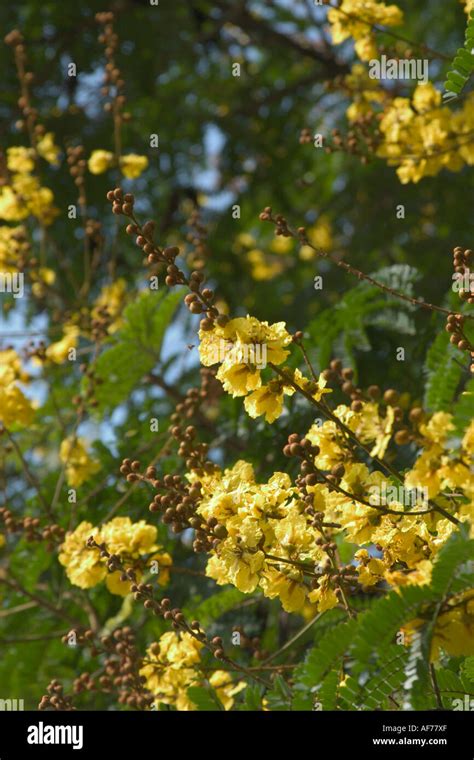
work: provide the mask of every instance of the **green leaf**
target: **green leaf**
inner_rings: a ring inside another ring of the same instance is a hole
[[[196,607],[192,607],[188,610],[185,610],[187,616],[198,619],[205,628],[214,621],[237,606],[244,599],[249,599],[249,594],[244,593],[233,587],[215,593]]]
[[[280,675],[276,675],[273,682],[273,688],[267,692],[265,698],[270,710],[283,711],[287,711],[291,709],[291,704],[292,692],[286,681]]]
[[[296,681],[310,688],[316,686],[321,680],[325,673],[341,658],[348,647],[353,637],[357,624],[355,619],[347,622],[343,622],[323,636],[316,646],[310,650],[303,663],[295,670],[294,677]]]
[[[324,679],[317,693],[317,697],[315,704],[319,701],[323,710],[333,710],[337,709],[341,676],[340,671],[332,669]]]
[[[432,578],[430,588],[436,595],[442,598],[448,593],[452,584],[457,569],[465,563],[474,559],[474,540],[469,538],[469,525],[463,524],[450,537],[439,553],[433,567]]]
[[[465,37],[464,48],[459,48],[450,66],[450,69],[447,75],[445,85],[445,90],[449,92],[453,92],[459,95],[467,83],[474,70],[474,57],[471,52],[474,40],[474,17],[471,15],[467,22]]]
[[[340,688],[340,696],[347,708],[359,710],[392,709],[396,703],[395,696],[401,688],[405,678],[405,667],[408,655],[407,649],[401,645],[390,645],[383,650],[377,660],[369,678],[365,676],[363,680],[350,677],[345,680],[344,686]]]
[[[244,700],[243,709],[246,711],[262,711],[262,696],[263,688],[255,684],[251,684],[246,687],[244,694]]]
[[[220,711],[225,710],[223,706],[214,690],[209,686],[204,687],[198,686],[192,686],[187,689],[187,694],[189,698],[197,707],[199,711]]]
[[[438,687],[442,698],[443,705],[446,709],[453,710],[453,701],[461,699],[463,702],[466,695],[470,696],[470,691],[465,685],[459,676],[451,670],[444,668],[440,668],[436,670],[436,678]]]
[[[461,668],[463,675],[463,677],[474,684],[474,656],[468,656],[464,661]]]
[[[424,400],[424,406],[431,412],[450,409],[462,376],[463,371],[462,364],[459,360],[460,355],[458,350],[450,344],[448,332],[442,331],[437,336],[433,343],[429,348],[425,363],[426,382]]]
[[[181,290],[165,294],[146,291],[124,309],[124,326],[114,338],[116,343],[101,354],[96,363],[96,375],[102,382],[96,386],[96,397],[98,401],[98,412],[115,407],[127,399],[132,391],[144,376],[153,369],[159,360],[161,345],[165,331],[182,297]]]
[[[432,596],[428,586],[408,586],[397,591],[392,591],[386,596],[376,601],[368,611],[360,616],[359,622],[350,652],[355,658],[359,671],[371,665],[374,654],[384,650],[387,646],[391,644],[400,628],[404,623],[414,618],[422,604],[427,602]]]
[[[461,435],[474,418],[474,377],[467,382],[463,391],[456,402],[453,411],[453,423],[456,430],[457,434]]]
[[[308,326],[308,331],[316,352],[316,357],[321,370],[328,365],[332,353],[336,353],[348,365],[356,369],[355,351],[371,351],[371,344],[366,331],[368,327],[376,327],[397,333],[414,334],[415,330],[413,322],[409,315],[415,309],[412,305],[366,282],[362,282],[347,292],[335,305],[321,312]],[[418,270],[407,265],[394,265],[389,267],[385,267],[369,275],[382,284],[409,296],[413,296],[413,285],[419,277]]]

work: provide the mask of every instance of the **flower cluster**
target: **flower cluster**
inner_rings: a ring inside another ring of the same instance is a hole
[[[272,325],[252,317],[229,319],[221,326],[217,321],[211,330],[200,329],[199,335],[200,339],[199,351],[202,364],[208,367],[220,363],[216,376],[223,386],[224,390],[234,397],[245,397],[244,406],[250,417],[255,418],[264,415],[267,422],[273,423],[282,413],[284,395],[292,396],[295,391],[294,383],[298,383],[318,400],[323,394],[329,392],[322,376],[318,382],[311,382],[304,378],[300,371],[285,370],[282,376],[262,384],[261,368],[255,358],[265,356],[266,365],[276,367],[282,364],[290,352],[285,348],[293,341],[283,321]]]
[[[111,593],[126,596],[130,590],[130,582],[122,580],[120,571],[108,573],[104,559],[98,549],[87,547],[87,540],[92,537],[98,543],[105,544],[112,554],[137,564],[137,577],[142,577],[144,570],[154,564],[159,569],[158,582],[165,586],[169,577],[169,568],[172,563],[170,555],[165,552],[159,552],[160,547],[156,543],[157,529],[143,520],[133,523],[129,517],[116,517],[98,528],[87,522],[81,522],[73,532],[67,534],[64,542],[60,548],[59,561],[66,569],[67,576],[72,584],[81,588],[91,588],[105,580],[108,589]],[[143,555],[148,555],[145,563],[140,559]]]
[[[452,415],[446,412],[438,412],[432,416],[428,422],[422,422],[419,427],[419,433],[423,447],[413,467],[406,475],[405,482],[408,487],[419,484],[426,488],[430,498],[434,498],[447,489],[459,490],[465,493],[470,502],[470,505],[461,505],[461,511],[472,519],[474,505],[472,501],[474,497],[474,476],[469,465],[474,452],[474,420],[468,426],[458,448],[459,458],[453,457],[453,442],[450,438],[450,434],[454,432],[454,428]]]
[[[69,437],[61,442],[59,454],[60,460],[65,465],[67,482],[70,486],[75,488],[79,487],[94,474],[100,469],[100,465],[90,457],[87,451],[86,443],[83,439],[75,437]]]
[[[351,96],[351,102],[346,111],[346,115],[350,122],[354,122],[361,118],[371,115],[376,107],[381,105],[389,100],[387,93],[376,79],[371,79],[365,66],[360,63],[355,63],[352,67],[350,73],[344,77],[344,84]]]
[[[398,97],[394,99],[384,113],[379,125],[383,140],[376,153],[380,156],[387,159],[389,164],[397,167],[397,173],[402,183],[417,182],[425,176],[435,176],[444,168],[454,171],[460,171],[465,165],[474,165],[474,142],[472,138],[474,127],[474,96],[468,95],[461,109],[454,111],[441,104],[441,93],[430,83],[416,87],[411,99]]]
[[[459,1],[463,3],[465,9],[465,13],[469,15],[472,10],[474,10],[474,0],[461,0]]]
[[[320,612],[339,604],[340,574],[334,574],[335,542],[337,536],[360,547],[355,553],[352,568],[358,583],[364,589],[381,583],[395,587],[429,582],[434,558],[456,528],[449,516],[429,506],[431,497],[440,496],[440,504],[449,510],[449,491],[463,499],[459,512],[461,519],[471,519],[474,505],[474,475],[463,461],[473,455],[474,423],[470,425],[460,444],[461,456],[457,456],[459,448],[449,442],[450,414],[436,413],[429,419],[418,422],[417,441],[420,452],[404,483],[395,488],[391,479],[378,470],[371,472],[366,464],[356,461],[347,435],[333,419],[312,427],[301,444],[289,442],[287,456],[305,456],[301,473],[308,473],[293,484],[288,474],[276,472],[267,483],[257,484],[252,466],[244,461],[237,462],[232,469],[220,470],[200,478],[201,497],[197,511],[215,537],[205,573],[220,585],[230,583],[246,594],[260,588],[265,596],[279,599],[287,612],[302,612],[308,602],[317,604]],[[335,417],[366,444],[372,456],[383,457],[392,438],[395,411],[389,404],[384,410],[375,402],[360,402],[358,412],[342,405],[335,409]],[[425,499],[421,496],[407,507],[406,496],[410,489],[429,496]],[[189,479],[194,483],[197,477],[190,473]]]
[[[50,189],[41,185],[39,179],[34,175],[36,155],[40,155],[55,166],[58,162],[58,150],[54,144],[52,135],[48,133],[37,143],[36,152],[33,148],[19,147],[12,147],[7,149],[7,174],[0,189],[0,219],[10,222],[20,222],[31,215],[35,217],[44,225],[50,225],[59,212],[54,205],[54,196]]]
[[[34,415],[34,407],[18,385],[18,381],[24,383],[28,381],[28,375],[22,370],[20,358],[16,352],[11,349],[0,351],[0,423],[7,428],[13,425],[19,425],[24,426],[28,425],[32,422]]]
[[[74,313],[64,325],[62,338],[49,344],[42,359],[37,359],[37,363],[43,364],[47,361],[56,364],[62,364],[71,358],[71,350],[77,348],[81,335],[87,338],[110,335],[119,330],[123,323],[122,314],[126,304],[127,296],[127,286],[124,278],[118,278],[112,282],[102,287],[90,310]]]
[[[4,273],[13,273],[24,268],[26,256],[29,246],[26,237],[26,229],[21,225],[13,227],[3,224],[0,228],[0,270]]]
[[[139,672],[146,680],[146,687],[154,695],[156,702],[171,705],[178,710],[184,711],[195,710],[196,706],[188,695],[188,687],[200,685],[206,681],[201,668],[201,653],[203,646],[200,641],[187,632],[178,633],[170,632],[162,635],[158,643],[154,643],[148,648],[146,663]],[[235,683],[230,673],[222,670],[215,670],[208,680],[226,710],[230,710],[234,702],[234,696],[246,687],[246,683],[242,681]]]
[[[132,153],[120,157],[119,161],[119,165],[121,172],[125,178],[130,179],[138,178],[148,167],[148,158],[145,156]],[[88,161],[88,167],[90,172],[96,175],[104,173],[114,166],[116,162],[114,154],[109,151],[100,149],[93,151]]]
[[[403,24],[403,13],[395,4],[387,5],[376,0],[344,0],[338,8],[331,8],[328,13],[328,19],[331,25],[333,43],[338,44],[352,37],[355,41],[355,50],[361,60],[367,61],[377,56],[378,52],[373,27],[374,23],[385,26],[397,26]]]
[[[275,473],[266,484],[256,483],[253,467],[244,461],[239,461],[231,469],[208,476],[201,480],[202,498],[198,512],[206,521],[214,526],[214,534],[223,538],[217,543],[207,564],[206,573],[220,585],[231,583],[244,593],[252,592],[259,586],[268,598],[278,597],[287,611],[300,611],[305,604],[308,589],[304,582],[305,562],[310,572],[316,563],[326,558],[316,542],[319,535],[304,512],[304,506],[288,475],[280,472]]]
[[[442,605],[434,627],[430,651],[430,657],[433,661],[438,659],[443,651],[454,657],[474,655],[474,591],[469,591],[454,595]],[[403,627],[406,643],[410,643],[413,639],[413,634],[422,628],[424,622],[421,618],[417,618]]]

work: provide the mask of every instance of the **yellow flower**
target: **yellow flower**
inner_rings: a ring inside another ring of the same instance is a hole
[[[132,153],[125,156],[122,156],[120,160],[120,167],[124,176],[129,179],[134,179],[139,177],[148,167],[148,157]]]
[[[249,392],[253,391],[261,385],[261,379],[259,370],[255,366],[239,363],[234,363],[230,355],[224,359],[216,375],[217,379],[222,383],[223,389],[234,397],[244,396]]]
[[[97,175],[105,172],[113,166],[114,157],[111,152],[99,149],[93,151],[88,161],[88,168],[91,173]]]
[[[422,452],[416,461],[412,469],[405,474],[405,487],[409,489],[421,488],[425,488],[429,499],[435,498],[441,489],[441,477],[440,460],[439,456],[435,451],[434,455],[429,449]]]
[[[199,333],[200,341],[199,351],[201,362],[204,366],[211,366],[217,363],[221,364],[217,376],[226,391],[234,396],[242,396],[259,388],[261,384],[260,371],[270,362],[276,365],[281,364],[289,353],[285,348],[292,340],[285,327],[285,323],[281,322],[270,325],[253,317],[231,319],[223,328],[216,324],[212,330],[206,331],[201,329]]]
[[[64,336],[59,340],[49,345],[46,350],[46,358],[56,364],[61,364],[69,359],[71,349],[76,348],[78,344],[79,333],[79,329],[76,325],[68,324],[64,328]]]
[[[320,613],[333,608],[339,603],[338,597],[330,585],[330,576],[321,576],[318,581],[318,588],[310,592],[308,596],[309,601],[317,604],[318,610]]]
[[[119,278],[112,283],[104,286],[101,290],[99,295],[95,301],[91,314],[93,319],[100,317],[100,310],[106,309],[108,317],[111,321],[108,327],[108,333],[112,334],[118,330],[122,325],[121,314],[125,305],[127,285],[125,278]]]
[[[19,262],[24,260],[28,252],[29,247],[26,236],[26,229],[22,226],[11,227],[6,225],[0,225],[0,270],[5,273],[13,273],[18,271]]]
[[[85,441],[80,438],[69,437],[61,442],[59,456],[62,463],[65,464],[66,478],[69,485],[74,488],[79,487],[100,469],[100,463],[90,458],[86,449]]]
[[[442,652],[455,657],[470,656],[474,654],[474,590],[470,590],[451,597],[437,617],[431,642],[430,660],[434,661],[439,659]],[[410,638],[414,631],[421,629],[425,623],[421,618],[410,621],[404,628]]]
[[[316,423],[311,427],[306,436],[314,446],[318,446],[320,451],[314,460],[316,465],[323,470],[330,469],[335,465],[343,461],[346,456],[346,441],[340,430],[335,422],[329,420],[322,424]]]
[[[388,571],[385,572],[385,580],[392,586],[397,588],[402,586],[411,585],[422,585],[429,584],[431,580],[432,570],[432,562],[429,560],[422,560],[417,563],[416,567],[405,572],[400,570]]]
[[[18,424],[25,426],[32,422],[34,414],[34,410],[30,401],[26,398],[21,390],[15,383],[16,376],[13,368],[7,364],[3,364],[0,368],[0,422],[6,427]]]
[[[405,98],[395,98],[386,110],[380,123],[380,131],[384,138],[378,149],[377,155],[388,159],[389,165],[397,166],[397,173],[402,183],[417,182],[426,176],[435,176],[444,168],[454,171],[460,171],[464,165],[473,165],[474,155],[472,144],[465,136],[471,133],[474,125],[474,98],[472,94],[468,94],[461,108],[456,111],[442,105],[441,96],[430,83],[423,85],[418,85],[414,92],[412,100]]]
[[[394,410],[392,406],[387,406],[384,417],[381,416],[379,405],[373,402],[368,402],[363,405],[362,411],[354,413],[349,422],[349,426],[361,441],[363,444],[374,443],[369,454],[383,459],[391,438],[394,421]]]
[[[296,369],[291,377],[290,371],[285,371],[285,375],[306,392],[310,394],[316,401],[320,401],[323,395],[333,392],[330,388],[326,388],[327,382],[323,375],[321,373],[317,381],[309,380],[303,376],[299,369]],[[293,395],[295,388],[289,381],[285,386],[285,393],[288,395]]]
[[[452,415],[446,412],[435,412],[427,423],[422,423],[420,426],[420,431],[429,443],[440,445],[444,443],[450,431],[454,430],[452,419]]]
[[[396,26],[403,23],[403,12],[395,5],[387,5],[376,0],[343,0],[339,8],[331,8],[328,13],[328,19],[331,25],[331,30],[334,43],[339,44],[351,36],[355,41],[355,48],[360,60],[369,60],[376,57],[378,53],[374,34],[371,27],[375,24],[380,24],[386,26]]]
[[[369,587],[377,584],[383,578],[386,568],[386,567],[383,561],[377,558],[371,557],[365,549],[361,549],[355,553],[354,557],[359,563],[357,568],[360,584],[364,587]]]
[[[234,696],[246,688],[247,684],[243,681],[238,681],[236,684],[232,679],[232,674],[227,671],[217,670],[209,677],[209,683],[215,690],[218,697],[226,710],[230,710],[234,703]]]
[[[40,220],[46,225],[50,225],[59,212],[58,209],[53,206],[54,197],[52,192],[49,188],[43,187],[38,187],[31,195],[28,204],[28,208],[31,214]]]
[[[28,173],[34,170],[34,153],[33,149],[19,146],[20,147],[11,147],[7,149],[7,166],[10,172],[17,173]]]
[[[157,581],[159,586],[164,587],[168,585],[170,578],[170,569],[173,563],[171,555],[167,552],[163,552],[161,553],[153,554],[148,561],[148,566],[156,567],[156,563],[158,566],[158,576]]]
[[[305,504],[297,499],[298,493],[287,474],[276,472],[265,484],[256,483],[252,465],[240,460],[231,470],[219,471],[200,479],[202,495],[197,512],[206,520],[215,519],[220,526],[221,540],[213,550],[205,572],[220,585],[231,583],[245,593],[250,593],[260,584],[265,596],[272,598],[278,597],[286,611],[300,611],[304,607],[307,591],[300,568],[292,564],[294,560],[315,562],[321,560],[323,553],[316,543],[317,534],[304,512]]]
[[[30,376],[23,370],[20,357],[14,349],[6,349],[4,350],[0,350],[0,367],[6,368],[7,367],[13,371],[14,375],[13,379],[21,382],[26,383],[30,380]]]
[[[307,593],[307,588],[302,581],[302,574],[297,571],[293,573],[293,576],[278,571],[274,568],[270,566],[265,572],[260,582],[262,588],[265,596],[272,599],[278,597],[281,602],[283,607],[286,612],[300,612],[303,608],[305,604]]]
[[[251,418],[256,418],[261,415],[265,415],[265,420],[269,423],[273,423],[281,414],[283,410],[283,389],[281,385],[278,381],[273,381],[269,384],[261,387],[253,392],[245,398],[244,405],[245,409]]]
[[[159,642],[152,644],[147,650],[146,662],[140,670],[140,675],[146,679],[145,686],[156,698],[157,702],[175,706],[177,710],[182,711],[195,710],[196,706],[188,697],[187,691],[190,686],[198,684],[201,678],[200,672],[197,668],[200,662],[200,651],[203,645],[188,632],[179,633],[169,632],[162,635]]]
[[[97,543],[105,543],[108,551],[130,561],[157,549],[155,542],[157,534],[157,527],[147,524],[142,520],[133,524],[129,517],[112,519],[100,528],[94,528],[91,523],[82,522],[73,533],[68,533],[60,549],[59,560],[67,569],[68,578],[73,584],[83,588],[88,588],[96,585],[105,579],[107,588],[111,593],[124,596],[130,593],[130,582],[121,580],[121,571],[107,573],[106,564],[97,549],[86,547],[87,539],[92,535]],[[135,570],[139,582],[143,574],[139,567]],[[170,555],[165,554],[161,557],[165,565]]]
[[[202,648],[203,644],[190,634],[185,632],[179,635],[173,632],[167,632],[160,638],[160,656],[166,660],[174,668],[186,667],[200,662],[200,652]]]
[[[291,556],[294,552],[300,558],[314,547],[314,534],[309,528],[307,517],[301,510],[298,502],[294,501],[285,507],[285,516],[277,521],[274,530],[274,534],[283,549]]]
[[[98,529],[93,527],[90,522],[81,522],[74,532],[67,534],[59,555],[59,562],[66,567],[66,574],[72,584],[84,589],[92,587],[103,581],[107,574],[106,566],[100,561],[100,555],[97,549],[86,547],[86,541],[93,536],[97,541]]]
[[[48,132],[37,142],[36,149],[39,155],[49,163],[54,166],[59,166],[59,161],[60,149],[54,144],[54,133]]]
[[[16,222],[25,219],[29,214],[27,206],[21,202],[20,197],[14,192],[10,186],[6,185],[0,188],[0,218],[9,222]]]
[[[220,543],[215,555],[210,558],[207,564],[206,571],[207,576],[214,579],[220,585],[231,583],[244,593],[252,592],[259,583],[259,574],[263,567],[265,558],[262,551],[248,551],[234,542],[230,537]]]
[[[0,548],[4,546],[6,542],[5,536],[2,534],[0,534]]]
[[[56,276],[55,271],[47,267],[41,267],[36,270],[32,270],[30,273],[30,277],[32,281],[32,293],[39,298],[44,298],[47,292],[47,288],[45,286],[51,285],[55,282]]]
[[[351,123],[372,112],[377,105],[384,103],[388,96],[381,87],[379,81],[371,78],[366,67],[359,63],[356,63],[352,66],[350,74],[345,76],[344,81],[352,97],[352,101],[346,112],[347,118]]]
[[[402,562],[409,568],[415,568],[419,562],[425,560],[431,552],[429,544],[429,534],[424,523],[419,518],[406,516],[402,518],[391,515],[383,516],[372,537],[374,541],[384,547],[384,560],[387,567]]]
[[[251,265],[251,274],[253,279],[257,281],[268,281],[279,275],[285,268],[284,262],[267,257],[264,252],[258,249],[253,249],[247,252],[246,257]]]
[[[121,581],[121,571],[117,571],[107,574],[106,579],[105,578],[107,588],[110,593],[124,597],[131,593],[130,590],[130,581]],[[136,570],[136,578],[137,582],[141,582],[142,577],[142,573]]]
[[[113,554],[126,555],[133,557],[138,557],[142,555],[156,550],[157,527],[148,524],[143,520],[133,523],[129,517],[116,517],[104,525],[101,530],[101,539],[106,543],[108,551]]]
[[[294,241],[291,237],[279,236],[275,236],[270,244],[270,250],[275,253],[283,255],[289,253],[292,249],[294,245]]]
[[[432,659],[437,659],[440,649],[453,656],[468,656],[474,654],[474,591],[470,590],[450,599],[447,610],[439,615],[437,619],[432,641]]]
[[[425,111],[431,110],[439,106],[442,101],[442,97],[440,91],[436,90],[431,82],[428,82],[424,85],[418,85],[415,90],[413,96],[412,101],[415,108],[418,113],[422,113]]]
[[[40,219],[43,225],[50,225],[59,212],[53,204],[54,198],[52,191],[48,188],[41,186],[38,179],[28,172],[21,172],[12,175],[11,185],[5,185],[0,188],[0,218],[14,222],[24,219],[31,214]]]

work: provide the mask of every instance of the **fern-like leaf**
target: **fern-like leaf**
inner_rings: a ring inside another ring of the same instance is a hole
[[[433,412],[450,409],[463,373],[462,363],[459,361],[460,353],[449,341],[449,335],[444,331],[439,333],[428,351],[425,363],[426,383],[425,389],[424,404],[427,410]]]
[[[472,10],[468,19],[465,35],[464,47],[458,49],[456,55],[453,60],[445,83],[445,91],[443,98],[446,102],[459,96],[469,80],[474,70],[474,57],[473,53],[474,47],[474,10]]]

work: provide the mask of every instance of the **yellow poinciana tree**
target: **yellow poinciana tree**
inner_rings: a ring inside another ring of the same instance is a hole
[[[181,205],[183,152],[169,144],[159,171],[173,165],[178,177],[170,202],[155,214],[152,187],[160,183],[152,133],[136,145],[127,104],[115,15],[109,11],[96,14],[104,50],[102,99],[108,127],[93,145],[67,130],[49,131],[37,107],[24,36],[18,29],[7,35],[19,78],[20,140],[2,151],[0,197],[0,275],[21,278],[28,306],[18,313],[20,338],[29,325],[33,340],[0,346],[0,450],[3,500],[0,509],[0,588],[7,618],[24,600],[39,637],[48,641],[36,702],[40,709],[272,710],[453,709],[453,698],[472,693],[474,666],[474,437],[472,367],[474,352],[470,240],[452,229],[453,273],[462,284],[456,291],[448,274],[442,302],[430,302],[413,289],[418,275],[401,257],[374,273],[355,263],[327,203],[302,218],[252,205],[248,230],[239,230],[215,266],[202,211],[194,189]],[[304,168],[304,151],[323,146],[319,161],[357,160],[373,165],[399,189],[455,172],[469,173],[474,160],[474,95],[444,106],[438,82],[411,82],[409,87],[369,76],[368,65],[388,50],[380,37],[395,34],[394,60],[433,50],[392,31],[405,23],[401,7],[372,0],[345,0],[324,10],[332,44],[311,48],[292,37],[293,48],[338,72],[327,87],[341,114],[320,145],[308,127],[301,127],[301,187],[311,186],[312,176]],[[235,277],[223,288],[234,255],[259,290],[254,302]],[[307,270],[315,292],[326,275],[329,283],[326,308],[313,309],[304,297]],[[409,368],[400,372],[405,337],[417,334]],[[13,624],[8,637],[12,645],[1,677],[17,658]],[[349,65],[340,61],[353,41],[356,60]],[[308,311],[285,313],[300,297]],[[384,341],[389,330],[396,331],[396,352]],[[249,158],[236,185],[256,169]],[[376,383],[371,374],[373,358],[383,366]],[[406,672],[415,657],[417,676],[409,681]],[[5,314],[16,311],[13,290]],[[230,206],[236,221],[244,202]],[[333,272],[349,276],[342,287]],[[280,196],[270,185],[266,197]]]

